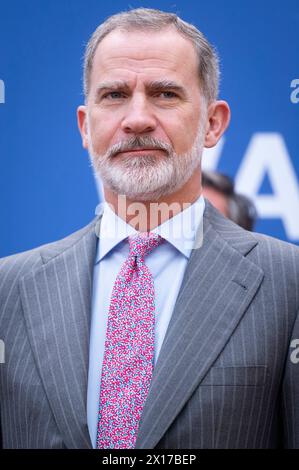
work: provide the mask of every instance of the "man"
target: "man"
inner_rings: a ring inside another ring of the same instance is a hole
[[[209,200],[216,209],[221,213],[245,229],[251,231],[253,230],[257,215],[255,207],[252,201],[246,196],[235,192],[233,180],[228,176],[216,171],[206,171],[202,173],[202,195]]]
[[[84,146],[89,151],[96,174],[102,180],[105,200],[96,217],[88,226],[64,239],[2,260],[0,267],[0,331],[6,350],[6,362],[0,368],[1,411],[3,447],[10,448],[253,448],[299,447],[299,367],[293,344],[299,336],[298,309],[299,252],[296,247],[264,236],[247,232],[226,219],[201,196],[200,159],[203,147],[214,147],[229,123],[229,108],[226,102],[217,99],[218,64],[212,48],[200,32],[174,15],[148,9],[138,9],[111,17],[95,31],[87,47],[85,62],[85,105],[78,108],[78,121]]]

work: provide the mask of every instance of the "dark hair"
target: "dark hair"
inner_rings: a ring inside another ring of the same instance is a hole
[[[256,209],[253,203],[249,198],[244,195],[234,193],[229,199],[229,215],[230,219],[245,229],[252,231],[257,217]]]
[[[234,183],[232,179],[228,176],[222,173],[213,171],[202,171],[202,183],[203,187],[210,187],[227,196],[231,196],[234,192]]]

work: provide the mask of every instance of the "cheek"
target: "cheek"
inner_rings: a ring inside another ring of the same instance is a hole
[[[198,122],[194,120],[190,119],[191,120],[180,120],[176,123],[172,123],[168,122],[164,128],[166,133],[172,144],[176,153],[181,154],[185,153],[189,151],[193,145],[197,135],[199,126]]]
[[[177,154],[182,154],[188,152],[192,147],[198,134],[200,123],[200,108],[195,106],[192,104],[188,103],[179,109],[176,109],[174,113],[170,113],[166,114],[162,117],[164,130],[169,138]]]
[[[114,119],[109,118],[107,114],[104,116],[100,113],[94,113],[90,115],[89,124],[89,131],[90,136],[93,146],[94,150],[98,153],[102,153],[106,151],[112,144],[116,143],[116,137],[118,126]]]

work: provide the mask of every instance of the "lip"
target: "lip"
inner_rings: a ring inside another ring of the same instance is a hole
[[[156,152],[163,152],[163,150],[162,149],[154,148],[142,148],[138,149],[135,149],[123,151],[122,151],[117,154],[126,154],[131,153],[129,154],[135,153],[142,154],[155,151]]]

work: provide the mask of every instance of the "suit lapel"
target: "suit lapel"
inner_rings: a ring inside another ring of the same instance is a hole
[[[259,287],[263,277],[261,269],[243,256],[254,247],[257,243],[251,234],[247,237],[246,233],[221,217],[207,203],[206,213],[210,214],[204,218],[203,244],[201,248],[192,251],[170,323],[161,349],[140,423],[136,448],[152,448],[156,446],[215,361],[228,341]],[[235,246],[239,245],[240,251],[228,244],[225,238],[234,241]],[[213,226],[210,221],[214,218]],[[222,236],[218,235],[222,231]]]
[[[48,400],[65,443],[68,448],[90,448],[91,444],[87,426],[86,411],[89,342],[89,330],[91,306],[92,275],[95,256],[97,238],[93,222],[86,229],[53,245],[44,248],[41,254],[45,264],[37,270],[23,278],[20,283],[21,295],[25,321],[36,362]]]
[[[150,389],[143,412],[136,444],[136,448],[153,448],[160,440],[215,361],[241,319],[261,283],[263,276],[262,270],[244,257],[256,244],[254,238],[243,231],[234,229],[208,205],[205,213],[203,243],[202,247],[193,251],[188,263],[184,278],[154,373]],[[45,264],[20,280],[20,287],[25,323],[43,385],[58,426],[68,448],[92,448],[88,431],[86,409],[92,278],[99,221],[95,227],[95,221],[80,232],[44,249],[41,254]]]

